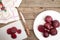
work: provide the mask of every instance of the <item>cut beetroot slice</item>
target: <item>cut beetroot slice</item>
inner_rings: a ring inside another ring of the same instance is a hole
[[[45,19],[46,22],[51,22],[53,20],[51,16],[46,16]]]
[[[21,30],[20,29],[16,31],[18,32],[16,33],[21,34]]]
[[[44,28],[45,29],[43,25],[39,25],[38,28],[39,32],[44,32]]]
[[[49,25],[52,25],[52,21],[47,23],[51,24]]]
[[[12,34],[11,36],[13,39],[17,38],[17,35],[16,34]]]
[[[44,37],[46,38],[49,37],[49,33],[46,31],[44,31],[43,36]]]
[[[8,30],[7,28],[7,33],[10,34],[11,34],[11,28],[9,28]]]
[[[46,24],[45,22],[44,27],[50,30],[51,28],[51,24],[47,23]]]
[[[49,29],[45,28],[44,33],[45,31],[49,33],[51,31]]]
[[[59,25],[60,25],[58,20],[54,20],[52,25],[54,25],[52,26],[56,28],[59,27]]]
[[[53,27],[50,31],[51,36],[52,35],[56,35],[57,34],[57,30],[54,28]]]
[[[58,20],[53,20],[51,16],[46,16],[45,18],[45,22],[47,22],[43,25],[39,25],[38,27],[38,31],[42,33],[44,35],[42,36],[46,38],[49,37],[49,34],[53,36],[56,35],[57,35],[57,29],[56,28],[60,26],[60,24]]]
[[[12,27],[11,30],[12,35],[13,34],[17,32],[17,28],[16,27]]]

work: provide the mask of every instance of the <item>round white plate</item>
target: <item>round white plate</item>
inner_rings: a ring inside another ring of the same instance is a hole
[[[48,15],[52,17],[54,21],[55,20],[59,20],[60,23],[60,16],[59,12],[57,12],[52,10],[48,10],[46,11],[45,11],[39,14],[36,18],[34,22],[33,29],[36,36],[39,40],[60,40],[60,28],[57,28],[58,32],[58,34],[54,36],[49,35],[49,37],[48,38],[44,38],[41,32],[38,31],[38,26],[45,23],[44,18]]]

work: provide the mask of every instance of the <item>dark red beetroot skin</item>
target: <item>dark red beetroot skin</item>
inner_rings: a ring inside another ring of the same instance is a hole
[[[54,20],[52,25],[54,25],[52,26],[56,28],[59,27],[59,25],[60,25],[58,20]]]
[[[12,28],[7,29],[7,33],[9,34],[13,34],[17,32],[17,28],[16,27],[12,27]]]
[[[20,34],[21,32],[20,28],[18,31],[17,29],[17,33]]]
[[[45,22],[44,27],[50,30],[51,28],[51,24],[47,23],[46,24]]]
[[[39,25],[38,28],[39,32],[42,32],[44,37],[46,38],[50,35],[48,34],[52,35],[56,35],[57,33],[57,29],[56,28],[60,26],[60,24],[58,20],[53,20],[51,16],[46,16],[45,18],[45,22],[47,22],[43,25]]]
[[[51,22],[53,20],[51,16],[46,16],[45,19],[46,22]]]
[[[44,31],[43,35],[45,38],[49,37],[49,33],[46,31]]]
[[[44,32],[44,26],[43,25],[39,25],[38,28],[39,32]]]
[[[46,28],[45,29],[44,31],[47,31],[49,34],[50,30]]]
[[[17,38],[17,35],[15,34],[11,34],[11,36],[13,39]]]
[[[56,35],[57,34],[57,30],[54,28],[53,27],[50,31],[51,36],[52,35]]]
[[[13,39],[17,38],[17,35],[15,33],[17,32],[19,35],[21,32],[20,28],[18,31],[16,27],[12,27],[12,28],[7,29],[7,33],[10,34]]]
[[[13,34],[17,32],[17,28],[16,27],[12,27],[11,30],[12,35]]]
[[[11,34],[11,28],[9,28],[8,30],[7,28],[7,33],[10,34]]]

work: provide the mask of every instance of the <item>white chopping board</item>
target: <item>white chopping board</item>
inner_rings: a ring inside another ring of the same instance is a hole
[[[23,26],[21,22],[21,20],[19,20],[17,21],[12,23],[5,26],[1,28],[0,29],[0,40],[22,40],[26,38],[27,38],[27,36]],[[11,38],[11,36],[7,34],[7,29],[13,27],[14,25],[17,29],[21,29],[22,33],[21,31],[21,34],[17,34],[17,38],[15,39]]]

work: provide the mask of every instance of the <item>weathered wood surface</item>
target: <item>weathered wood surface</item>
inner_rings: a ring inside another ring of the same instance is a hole
[[[60,7],[60,0],[23,0],[22,3],[21,7]]]
[[[54,10],[60,12],[60,8],[55,8],[57,7],[53,8],[55,7],[50,8],[52,7],[43,7],[45,8],[37,7],[27,8],[23,7],[25,8],[22,7],[17,9],[22,12],[26,20],[27,19],[35,19],[36,16],[40,13],[46,10]]]

